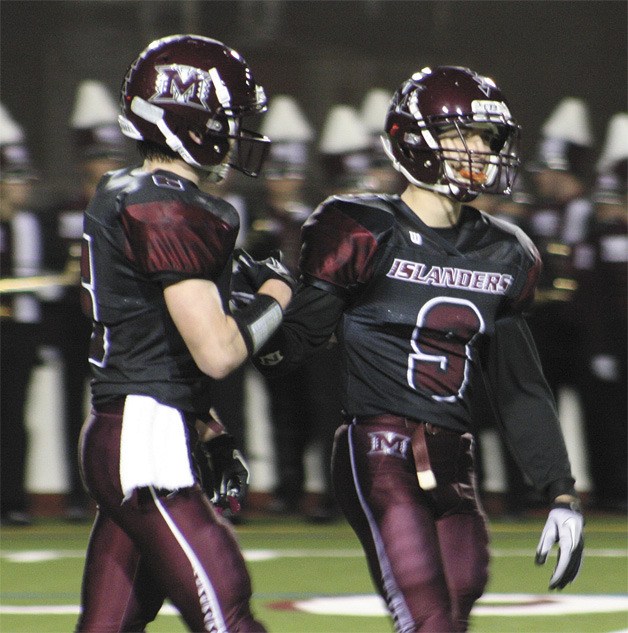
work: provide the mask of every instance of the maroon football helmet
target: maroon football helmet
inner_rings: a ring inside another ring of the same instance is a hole
[[[133,139],[150,141],[168,147],[179,154],[186,163],[206,171],[219,172],[227,154],[230,165],[251,176],[257,176],[270,142],[266,137],[241,128],[241,117],[262,112],[266,109],[267,100],[263,89],[255,80],[247,63],[236,51],[213,39],[194,35],[173,35],[152,42],[129,67],[121,89],[121,107],[120,126],[124,134]],[[190,131],[195,135],[197,142],[190,137]]]
[[[519,165],[518,144],[520,129],[512,117],[503,95],[492,79],[479,75],[467,68],[447,66],[426,68],[416,73],[399,87],[392,98],[385,124],[385,134],[382,138],[386,152],[396,168],[413,184],[464,201],[472,200],[481,193],[500,193],[509,194]],[[490,147],[490,152],[479,152],[468,147],[465,136],[470,129],[479,131]],[[444,133],[457,134],[464,149],[456,152],[442,147],[441,137]],[[452,161],[465,165],[464,169],[452,169]]]

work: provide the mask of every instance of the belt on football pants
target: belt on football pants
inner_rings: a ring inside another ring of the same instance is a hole
[[[380,414],[380,415],[352,418],[356,424],[364,423],[389,424],[397,426],[402,424],[412,432],[411,443],[417,476],[417,480],[421,489],[426,490],[434,489],[437,484],[435,476],[432,470],[426,440],[426,433],[430,435],[449,434],[460,436],[462,433],[426,422],[389,414]]]

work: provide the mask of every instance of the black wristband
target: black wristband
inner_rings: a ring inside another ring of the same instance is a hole
[[[551,502],[557,497],[563,494],[566,494],[571,496],[578,497],[574,487],[574,478],[563,478],[555,481],[548,485],[545,490],[548,501]]]
[[[246,345],[249,355],[253,355],[259,350],[275,331],[282,321],[283,312],[279,303],[269,295],[263,294],[256,294],[254,300],[244,307],[233,314],[235,320]]]

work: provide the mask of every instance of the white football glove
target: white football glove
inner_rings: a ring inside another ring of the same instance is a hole
[[[583,536],[584,518],[578,508],[578,504],[560,503],[554,503],[544,527],[537,547],[535,561],[538,566],[544,564],[553,545],[557,542],[559,546],[557,563],[549,585],[549,589],[562,589],[576,578],[581,567],[584,543]]]

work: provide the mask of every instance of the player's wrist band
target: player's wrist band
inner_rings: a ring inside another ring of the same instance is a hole
[[[235,320],[246,345],[249,355],[255,354],[268,340],[282,322],[283,312],[280,304],[271,296],[264,294],[256,294],[254,300],[244,307],[233,314]]]

